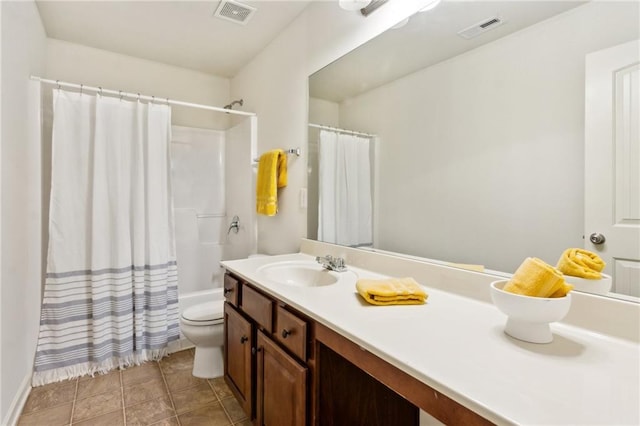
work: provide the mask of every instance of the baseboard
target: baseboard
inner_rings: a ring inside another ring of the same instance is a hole
[[[19,417],[23,409],[31,390],[31,372],[25,376],[12,402],[6,415],[1,424],[7,426],[14,426],[18,423]]]

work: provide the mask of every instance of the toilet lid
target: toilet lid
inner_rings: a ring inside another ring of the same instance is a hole
[[[203,303],[189,307],[183,311],[182,316],[185,319],[191,321],[196,321],[209,322],[215,320],[219,320],[223,318],[223,312],[224,300],[218,300]]]

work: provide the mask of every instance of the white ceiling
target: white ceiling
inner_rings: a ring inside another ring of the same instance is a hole
[[[311,0],[270,1],[266,0],[238,1],[258,9],[245,26],[213,17],[220,1],[62,1],[38,0],[37,5],[48,37],[145,59],[192,69],[227,78],[232,77],[298,16]]]
[[[362,93],[500,38],[575,7],[582,5],[585,1],[567,0],[510,0],[496,1],[474,0],[444,0],[436,8],[424,13],[416,13],[403,28],[389,30],[314,74],[310,79],[310,96],[317,98],[339,102]],[[468,41],[457,35],[458,31],[497,15],[507,22]]]

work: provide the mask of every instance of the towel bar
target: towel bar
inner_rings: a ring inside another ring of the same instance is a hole
[[[298,157],[301,155],[301,150],[298,146],[297,148],[292,148],[284,150],[285,153],[294,155]],[[252,160],[254,163],[258,163],[259,162],[259,158],[256,158]]]

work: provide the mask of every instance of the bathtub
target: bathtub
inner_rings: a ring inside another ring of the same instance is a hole
[[[224,300],[223,287],[218,287],[213,289],[191,292],[184,294],[179,294],[178,298],[179,302],[179,307],[180,315],[186,309],[192,306],[209,301],[216,300]],[[170,343],[168,350],[169,353],[180,351],[185,349],[192,348],[193,344],[183,336],[181,331],[179,340]]]

